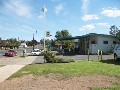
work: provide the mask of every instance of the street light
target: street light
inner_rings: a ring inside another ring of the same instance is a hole
[[[41,11],[43,12],[44,18],[44,52],[45,50],[45,45],[46,33],[46,14],[47,10],[45,6],[45,4]]]

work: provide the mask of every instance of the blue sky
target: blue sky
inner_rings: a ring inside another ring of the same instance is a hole
[[[53,40],[56,32],[56,31],[67,30],[69,31],[72,36],[79,36],[84,35],[90,33],[109,34],[110,29],[109,29],[111,25],[116,25],[119,29],[120,23],[120,0],[45,0],[46,8],[47,8],[46,19],[46,30],[51,32],[51,33]],[[42,39],[44,36],[44,31],[43,14],[41,11],[42,8],[44,4],[44,1],[42,0],[0,0],[0,36],[2,39],[13,38],[18,38],[18,37],[23,40],[32,40],[32,36],[34,32],[35,35],[35,39]],[[37,33],[36,35],[36,31],[37,29]]]

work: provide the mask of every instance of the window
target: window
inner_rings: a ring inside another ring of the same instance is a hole
[[[113,44],[116,44],[116,41],[113,41]]]
[[[103,41],[103,44],[108,44],[108,41]]]
[[[91,41],[91,44],[96,44],[96,41]]]

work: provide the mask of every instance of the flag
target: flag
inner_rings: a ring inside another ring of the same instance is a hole
[[[36,33],[37,35],[37,31],[36,29]]]

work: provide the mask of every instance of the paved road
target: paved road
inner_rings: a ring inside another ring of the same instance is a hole
[[[75,60],[87,60],[88,59],[88,55],[79,55],[67,56],[66,56],[61,55],[57,57],[70,58],[71,58]],[[102,55],[103,59],[114,59],[113,55],[103,55],[103,57]],[[89,58],[92,59],[98,59],[98,56],[96,55],[90,55]]]
[[[0,50],[0,58],[10,58],[5,56],[4,56],[6,51],[8,50]],[[18,48],[20,49],[16,49],[18,55],[22,55],[23,53],[23,49],[25,48]],[[32,47],[28,47],[30,48],[26,48],[26,53],[30,53],[32,51]]]
[[[26,49],[26,53],[30,53],[33,49],[32,47],[28,47],[26,48],[22,48],[16,49],[18,55],[22,55],[23,53],[23,49]],[[6,51],[8,50],[0,50],[0,58],[9,58],[9,57],[4,56]],[[35,48],[38,48],[43,49],[43,46],[41,45],[36,45]]]
[[[6,50],[0,50],[0,58],[4,58],[5,56],[4,57]]]
[[[31,56],[27,57],[30,58],[26,60],[26,58],[14,57],[4,58],[0,59],[0,65],[26,65],[32,63],[44,63],[44,59],[43,58],[45,57],[41,56]],[[88,56],[86,55],[80,55],[68,56],[64,56],[61,55],[57,57],[67,58],[71,58],[75,60],[87,60],[88,58]],[[113,55],[103,55],[103,59],[113,59]],[[98,57],[97,55],[90,55],[90,60],[95,59],[99,58]],[[35,60],[33,59],[31,58],[35,58]]]

